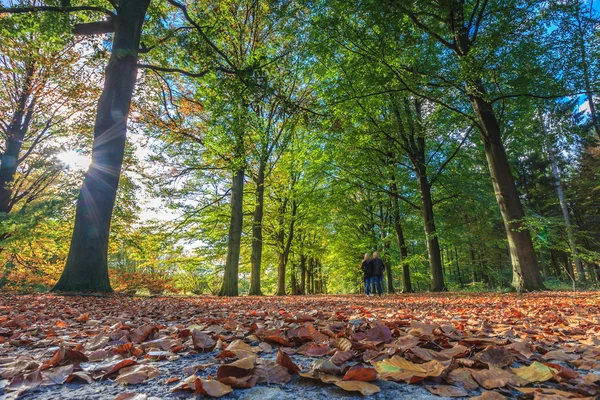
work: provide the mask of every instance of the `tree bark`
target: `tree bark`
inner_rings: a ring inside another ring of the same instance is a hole
[[[241,242],[241,238],[243,223],[243,203],[244,169],[240,168],[234,174],[232,182],[231,197],[231,215],[228,239],[228,249],[222,285],[220,292],[220,296],[238,296],[238,279],[239,261]]]
[[[422,202],[422,214],[423,220],[430,266],[431,280],[431,290],[437,292],[446,290],[441,261],[440,248],[435,225],[433,208],[430,187],[425,175],[421,171],[418,175],[419,190]]]
[[[4,153],[0,157],[0,213],[9,213],[14,205],[13,200],[13,192],[10,186],[14,179],[19,163],[19,156],[22,146],[23,141],[28,130],[33,116],[35,104],[35,99],[31,99],[34,83],[35,67],[32,65],[26,65],[23,86],[18,98],[17,105],[8,127]]]
[[[301,275],[300,286],[300,290],[301,294],[306,294],[306,264],[307,258],[305,254],[301,254],[300,257],[300,271]]]
[[[551,169],[555,180],[555,184],[562,212],[566,227],[569,245],[573,253],[573,256],[578,276],[578,281],[584,283],[586,280],[585,271],[578,255],[578,249],[574,238],[572,225],[571,225],[569,209],[568,209],[565,197],[563,192],[557,165],[556,158],[551,148],[549,153],[551,164]]]
[[[262,223],[264,212],[264,194],[265,172],[265,164],[261,159],[257,175],[255,180],[256,186],[255,197],[256,195],[256,204],[253,215],[252,237],[251,256],[251,281],[249,295],[262,295],[261,288],[261,270],[263,243]]]
[[[461,287],[464,287],[463,281],[462,280],[462,276],[460,270],[459,262],[458,253],[456,246],[454,246],[455,260],[457,274],[459,283]]]
[[[137,76],[138,52],[143,23],[150,0],[124,0],[119,3],[119,11],[115,21],[115,30],[110,58],[105,71],[105,79],[103,91],[98,102],[92,151],[92,161],[87,172],[77,201],[75,223],[68,257],[63,273],[52,291],[112,291],[109,280],[107,259],[110,225],[125,149],[127,124],[131,100]]]
[[[402,293],[413,293],[410,276],[410,271],[409,266],[406,260],[408,257],[406,245],[402,227],[400,217],[399,203],[397,197],[392,200],[394,203],[394,225],[397,236],[397,240],[400,252],[400,262],[402,269],[402,275],[403,279],[402,286]]]
[[[283,217],[280,223],[282,223],[279,234],[279,243],[282,248],[278,260],[278,287],[276,295],[278,296],[282,296],[286,294],[285,287],[285,282],[286,268],[294,235],[294,228],[297,205],[295,201],[292,201],[292,207],[290,224],[288,234],[286,240],[283,228]],[[285,213],[285,207],[286,201],[281,212]]]
[[[479,123],[480,132],[496,197],[505,226],[513,269],[513,285],[517,291],[539,290],[544,288],[530,234],[523,224],[524,212],[501,138],[500,128],[492,104],[488,102],[475,93],[483,95],[486,91],[479,80],[475,85],[468,85],[470,101]]]

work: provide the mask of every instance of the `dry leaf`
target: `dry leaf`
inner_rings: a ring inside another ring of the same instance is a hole
[[[372,395],[381,391],[381,389],[377,386],[368,382],[360,381],[345,380],[343,381],[338,381],[334,382],[335,385],[347,391],[356,391],[360,392],[363,396],[368,396]]]

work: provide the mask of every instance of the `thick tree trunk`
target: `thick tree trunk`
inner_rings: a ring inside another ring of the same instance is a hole
[[[265,165],[261,160],[255,181],[256,185],[255,197],[256,195],[256,204],[253,215],[252,237],[251,254],[251,281],[249,293],[251,295],[262,295],[261,288],[261,268],[262,258],[263,240],[262,225],[264,210],[264,197]]]
[[[582,282],[586,281],[585,271],[578,255],[578,249],[574,239],[573,231],[570,219],[570,215],[562,188],[555,156],[551,148],[549,153],[551,164],[551,169],[555,180],[555,184],[562,212],[566,227],[569,245],[573,253],[573,256],[578,276],[578,281]]]
[[[423,220],[430,266],[431,280],[431,290],[437,292],[446,290],[444,279],[440,252],[440,248],[435,225],[432,199],[430,187],[425,174],[419,173],[418,179],[419,185],[419,190],[422,202],[422,214]]]
[[[496,197],[503,219],[506,231],[513,271],[513,285],[517,291],[527,291],[544,289],[532,240],[529,232],[523,225],[524,212],[501,138],[500,129],[495,113],[491,104],[476,94],[484,94],[485,90],[482,83],[478,82],[477,84],[469,86],[471,104],[478,119],[480,131]]]
[[[54,286],[53,291],[112,291],[109,280],[107,259],[110,225],[123,159],[126,140],[127,123],[132,95],[137,75],[138,47],[149,0],[124,0],[119,3],[119,13],[114,22],[115,30],[111,54],[105,73],[105,81],[103,91],[99,100],[94,131],[94,139],[92,151],[92,161],[85,177],[77,202],[75,224],[66,266],[58,283]]]
[[[222,296],[238,296],[238,276],[242,229],[243,227],[243,203],[244,169],[240,168],[234,174],[232,182],[231,197],[231,215],[228,239],[228,248],[222,286],[219,294]]]

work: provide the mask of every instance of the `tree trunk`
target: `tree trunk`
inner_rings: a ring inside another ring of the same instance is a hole
[[[464,285],[463,283],[459,265],[458,252],[456,246],[454,246],[455,259],[456,267],[457,274],[459,283],[462,288]]]
[[[556,159],[551,148],[549,153],[551,164],[551,169],[555,180],[555,184],[561,208],[566,227],[569,245],[573,253],[573,256],[578,276],[578,281],[582,282],[586,282],[585,272],[578,254],[578,250],[574,238],[572,226],[570,220],[570,215],[564,195],[557,166]]]
[[[556,253],[553,249],[550,249],[551,261],[551,263],[554,269],[557,280],[561,278],[561,269],[558,263]]]
[[[431,290],[437,292],[446,290],[441,261],[440,248],[435,225],[433,209],[433,205],[430,188],[429,184],[425,175],[421,171],[418,175],[419,187],[422,203],[422,214],[427,245],[430,267],[431,279]]]
[[[470,254],[470,258],[472,270],[472,281],[474,284],[476,283],[478,278],[477,275],[477,266],[475,256],[475,251],[472,245],[471,244]]]
[[[34,111],[35,103],[35,98],[31,100],[34,82],[35,68],[31,65],[26,65],[23,85],[21,92],[18,98],[17,105],[8,127],[4,153],[0,157],[0,213],[9,213],[14,205],[13,200],[13,192],[9,185],[13,182],[19,163],[19,156],[22,146],[24,138],[29,128]]]
[[[94,130],[94,138],[92,150],[92,161],[86,175],[77,201],[75,223],[68,257],[65,268],[58,283],[54,286],[53,291],[112,291],[109,280],[107,259],[110,224],[125,150],[127,123],[132,95],[136,80],[139,43],[149,0],[124,0],[119,3],[119,12],[114,22],[115,29],[110,59],[106,68],[104,88],[99,100]]]
[[[402,275],[403,279],[402,286],[402,293],[412,293],[413,291],[410,278],[410,271],[409,266],[406,260],[408,257],[406,245],[402,227],[400,220],[400,216],[399,205],[398,199],[394,198],[393,200],[394,204],[394,225],[397,236],[398,245],[400,250],[400,262],[402,269]]]
[[[283,218],[286,208],[287,201],[284,201],[282,208],[282,216],[280,222],[280,230],[278,239],[279,243],[282,248],[278,260],[278,287],[276,295],[278,296],[282,296],[286,294],[285,287],[285,282],[286,268],[294,235],[294,228],[297,205],[295,201],[292,201],[292,209],[289,230],[286,240],[283,228],[284,219]]]
[[[261,288],[261,269],[262,257],[263,241],[262,224],[264,212],[264,199],[265,163],[261,160],[255,181],[256,185],[255,197],[256,195],[256,204],[253,215],[252,237],[251,256],[251,281],[249,293],[251,295],[262,295]]]
[[[496,197],[503,219],[507,236],[513,271],[513,285],[517,291],[527,291],[544,289],[534,248],[529,231],[523,225],[524,212],[501,138],[500,129],[492,104],[475,94],[485,94],[485,89],[480,81],[468,86],[470,100],[474,111],[478,119],[480,131]]]
[[[301,254],[300,257],[300,271],[301,275],[300,284],[300,290],[301,294],[306,294],[306,264],[307,258],[305,254]]]
[[[222,285],[219,295],[223,296],[238,296],[238,276],[242,229],[243,225],[243,203],[244,169],[240,168],[234,174],[232,182],[231,197],[231,215],[228,239],[228,249]]]
[[[576,6],[575,15],[577,23],[577,28],[578,32],[577,43],[581,62],[583,82],[586,93],[586,98],[588,102],[592,124],[598,140],[600,140],[600,123],[597,116],[593,96],[593,88],[592,81],[590,78],[590,69],[585,41],[585,32],[582,23],[580,5],[579,1]]]
[[[543,279],[546,280],[548,279],[548,273],[543,250],[542,248],[540,251],[540,263],[542,267]]]

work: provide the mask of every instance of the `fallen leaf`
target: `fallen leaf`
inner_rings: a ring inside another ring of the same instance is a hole
[[[443,397],[464,397],[468,395],[467,391],[461,388],[453,386],[447,385],[425,385],[426,389],[433,394]]]
[[[398,356],[393,357],[373,364],[382,379],[399,381],[402,380],[408,383],[415,383],[428,378],[437,377],[441,375],[446,368],[438,361],[432,361],[422,364],[415,364]]]
[[[280,364],[281,365],[285,368],[287,369],[289,374],[294,374],[301,370],[300,369],[291,359],[288,355],[284,353],[280,350],[278,350],[278,353],[276,359],[276,363]]]
[[[522,386],[529,382],[506,370],[501,369],[493,365],[492,365],[486,370],[470,370],[472,376],[478,384],[487,389],[494,389],[503,387],[509,384],[516,386]]]
[[[199,387],[196,387],[195,392],[196,393],[213,397],[221,397],[233,391],[232,387],[228,385],[222,383],[218,381],[212,380],[196,379],[196,385]]]
[[[216,341],[207,335],[201,332],[196,329],[191,330],[192,341],[195,348],[203,351],[212,350],[216,345]]]
[[[377,372],[375,369],[362,366],[363,365],[355,365],[346,371],[342,379],[347,380],[360,381],[369,382],[373,381],[377,379]]]
[[[464,368],[458,368],[449,372],[447,376],[444,378],[449,384],[456,385],[461,385],[467,390],[475,390],[479,388],[479,386],[472,376],[468,369]]]
[[[471,398],[471,400],[503,400],[507,399],[505,396],[499,393],[490,391],[484,391],[481,395],[474,397]]]
[[[379,387],[373,384],[362,381],[345,380],[339,381],[334,382],[335,385],[347,391],[356,391],[360,392],[363,396],[368,396],[372,395],[381,391]]]
[[[514,360],[514,356],[504,347],[492,345],[487,347],[482,351],[475,356],[476,360],[488,365],[492,365],[496,366],[500,368],[505,367],[511,364]]]
[[[550,379],[559,372],[558,371],[543,364],[535,361],[529,366],[517,368],[511,368],[512,372],[518,376],[530,382],[544,382]]]
[[[123,368],[119,370],[119,376],[115,380],[116,382],[124,384],[137,384],[160,375],[159,369],[155,366],[145,364],[147,365],[137,365]]]

